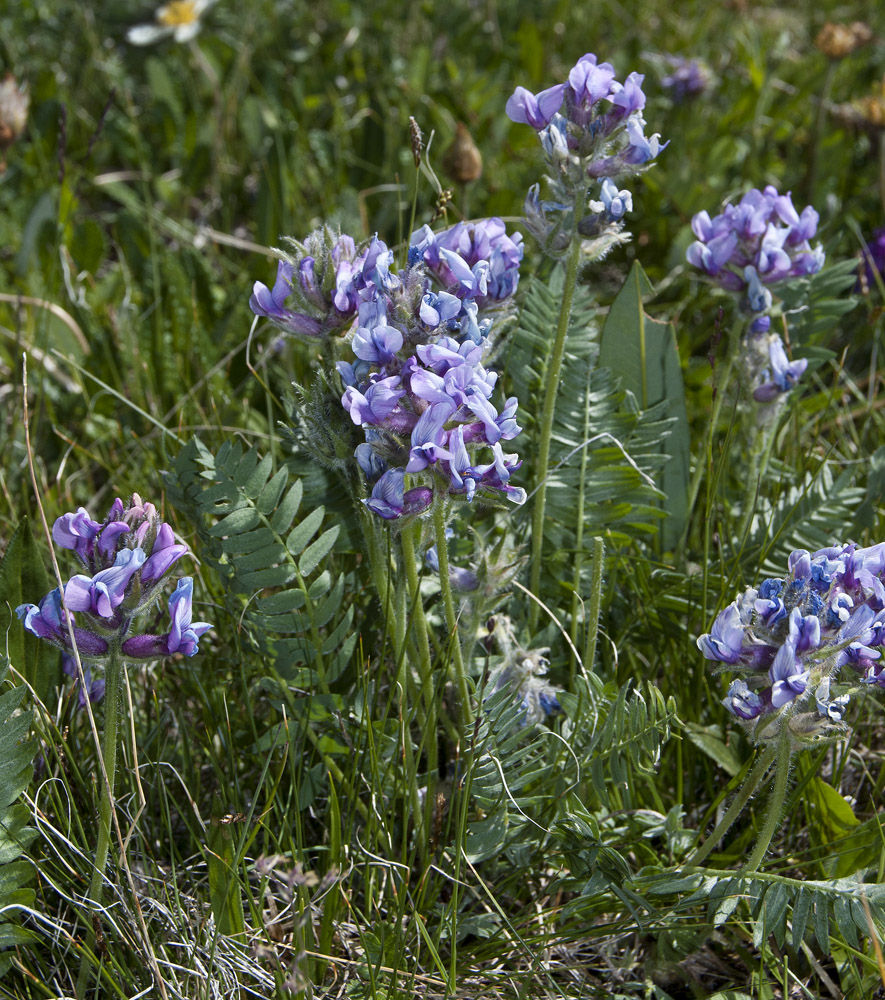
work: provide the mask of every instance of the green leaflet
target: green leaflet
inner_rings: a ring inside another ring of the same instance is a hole
[[[752,522],[750,539],[741,552],[741,572],[746,576],[756,575],[782,577],[789,554],[796,549],[818,550],[832,544],[833,524],[850,524],[865,492],[854,484],[854,474],[849,470],[834,478],[829,464],[824,461],[815,473],[807,472],[799,484],[782,476],[783,469],[776,463],[771,463],[769,474],[773,489],[773,502],[769,502],[761,491],[757,504],[757,510]]]
[[[234,620],[242,620],[259,651],[270,654],[278,674],[291,680],[302,667],[308,669],[308,677],[297,674],[304,683],[330,683],[346,669],[357,638],[352,633],[353,607],[345,598],[347,579],[327,566],[340,531],[337,523],[322,530],[326,514],[322,505],[302,513],[303,488],[300,479],[290,485],[290,472],[285,468],[274,470],[272,456],[261,456],[255,448],[244,450],[239,443],[225,442],[214,456],[196,437],[181,451],[168,481],[171,500],[186,509],[198,525],[206,548],[205,559],[223,579]]]
[[[635,261],[625,283],[612,305],[602,332],[599,362],[621,377],[623,387],[633,392],[642,411],[660,403],[665,403],[665,415],[673,419],[667,440],[668,458],[661,471],[659,482],[666,496],[662,506],[669,516],[660,530],[664,549],[676,546],[686,524],[690,445],[682,370],[673,326],[647,317],[643,308],[643,298],[653,293],[653,289],[639,262]]]

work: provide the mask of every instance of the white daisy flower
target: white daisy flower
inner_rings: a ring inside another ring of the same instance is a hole
[[[127,40],[133,45],[149,45],[163,38],[171,35],[176,42],[187,42],[199,33],[201,15],[217,0],[171,0],[156,11],[155,18],[156,23],[152,25],[139,25],[132,28],[127,32]]]

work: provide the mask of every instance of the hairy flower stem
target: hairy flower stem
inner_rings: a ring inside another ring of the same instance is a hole
[[[712,460],[712,452],[716,429],[727,392],[733,369],[740,350],[741,339],[745,323],[742,319],[738,319],[730,331],[727,356],[722,373],[715,388],[715,397],[708,427],[706,453],[708,462],[699,461],[693,473],[689,488],[687,510],[689,518],[693,512],[700,486],[705,470]]]
[[[438,492],[433,505],[433,516],[439,564],[440,587],[444,605],[446,621],[451,639],[451,647],[461,705],[461,718],[460,729],[463,736],[474,720],[469,688],[458,629],[458,620],[455,608],[449,571],[449,564],[445,531],[445,522],[444,497]]]
[[[788,783],[792,753],[790,731],[787,716],[781,719],[781,726],[776,745],[775,776],[770,797],[768,798],[765,822],[752,852],[741,872],[750,873],[757,871],[764,858],[776,830],[782,818]]]
[[[591,591],[585,619],[585,627],[586,641],[583,662],[585,670],[592,673],[595,662],[602,597],[605,545],[602,537],[594,537],[592,541],[592,560]],[[574,681],[574,671],[571,679]]]
[[[424,729],[426,740],[425,750],[427,758],[428,786],[425,797],[424,820],[424,834],[431,829],[432,811],[435,805],[435,781],[437,773],[436,704],[435,700],[429,632],[420,592],[420,584],[416,558],[415,535],[420,535],[421,527],[420,522],[415,521],[401,532],[401,540],[403,563],[406,575],[409,595],[409,620],[413,628],[413,635],[418,653],[418,663],[424,703]],[[406,763],[410,774],[414,776],[411,785],[414,799],[413,812],[416,817],[421,814],[418,798],[418,780],[412,745],[407,732],[405,742]],[[398,679],[404,699],[403,710],[404,716],[408,709],[410,688],[406,658],[399,660],[399,675]]]
[[[757,490],[765,474],[771,455],[779,423],[778,419],[783,401],[782,396],[779,401],[778,412],[773,416],[769,425],[764,431],[760,440],[755,441],[750,456],[750,469],[747,477],[741,522],[736,537],[738,544],[742,544],[749,529],[755,509],[755,502]]]
[[[104,726],[101,739],[101,753],[106,781],[101,782],[101,794],[99,806],[99,825],[93,873],[87,897],[88,901],[96,911],[100,910],[105,871],[110,846],[113,809],[120,706],[125,668],[118,650],[112,646],[104,665],[105,669]],[[78,1000],[84,999],[91,969],[89,955],[95,946],[95,932],[91,921],[86,936],[86,944],[81,961],[76,990]]]
[[[749,800],[768,773],[777,756],[777,747],[769,746],[763,752],[724,814],[714,829],[686,863],[687,868],[697,867],[708,856],[727,833],[745,807]]]
[[[564,286],[553,347],[545,374],[546,388],[542,410],[536,474],[535,499],[532,521],[532,543],[530,589],[535,596],[540,596],[541,565],[543,554],[543,530],[545,515],[547,478],[556,402],[571,310],[577,283],[582,241],[580,235],[575,230],[567,259]],[[586,198],[586,189],[582,187],[575,196],[574,217],[576,222],[581,216]],[[529,611],[529,629],[532,633],[538,627],[539,605],[532,600]]]

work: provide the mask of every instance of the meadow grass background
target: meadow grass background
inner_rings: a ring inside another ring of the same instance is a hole
[[[50,520],[82,504],[99,520],[115,496],[153,499],[194,550],[199,618],[214,622],[198,656],[132,668],[117,798],[130,871],[117,867],[93,962],[102,975],[96,996],[598,997],[873,997],[884,983],[870,922],[813,900],[814,937],[793,934],[801,895],[771,896],[763,909],[759,886],[732,884],[722,920],[676,882],[652,899],[635,878],[644,867],[675,872],[746,767],[752,749],[719,702],[724,690],[694,644],[736,590],[785,565],[783,552],[823,540],[883,540],[882,287],[859,287],[848,270],[807,284],[791,333],[812,364],[779,435],[758,518],[740,538],[745,492],[733,458],[745,443],[723,433],[685,542],[665,547],[650,517],[599,518],[606,551],[598,642],[594,624],[575,617],[577,647],[597,643],[592,679],[584,681],[560,632],[544,618],[535,636],[524,634],[529,602],[517,587],[494,598],[526,649],[550,646],[550,674],[570,717],[549,722],[552,738],[505,728],[473,743],[525,778],[519,805],[457,794],[469,749],[444,732],[448,764],[421,851],[414,840],[420,765],[403,763],[402,743],[416,727],[394,696],[378,602],[362,561],[360,529],[347,491],[314,461],[310,440],[293,432],[289,386],[311,383],[315,351],[262,325],[251,335],[250,289],[276,272],[271,248],[326,223],[362,239],[376,232],[402,255],[417,183],[417,225],[431,220],[438,194],[412,163],[409,116],[433,139],[426,158],[454,197],[446,219],[500,215],[517,229],[526,189],[541,173],[535,135],[505,118],[503,105],[517,83],[536,91],[561,79],[584,51],[646,76],[648,130],[671,140],[653,168],[633,184],[632,243],[583,273],[578,315],[591,342],[635,259],[657,288],[645,310],[676,328],[694,461],[701,461],[723,299],[686,270],[691,215],[767,182],[818,208],[829,267],[853,259],[885,217],[885,23],[874,5],[823,3],[574,3],[217,2],[194,43],[129,46],[125,30],[154,16],[146,4],[16,2],[0,11],[0,68],[28,85],[29,121],[0,175],[0,554],[28,518],[31,560],[50,570],[38,505]],[[188,505],[183,480],[230,441],[304,482],[303,514],[321,505],[342,531],[325,564],[354,614],[346,664],[316,691],[280,674],[269,644]],[[33,715],[35,769],[22,798],[36,834],[25,840],[32,895],[14,899],[29,939],[6,939],[0,994],[19,999],[71,995],[90,918],[82,903],[95,837],[98,785],[94,738],[56,659],[41,660],[41,687],[22,703]],[[884,873],[882,703],[873,695],[852,705],[850,738],[797,759],[791,800],[767,872],[816,884]],[[528,536],[531,511],[513,512],[507,524],[477,510],[477,540],[459,540],[463,560],[501,541],[513,561]],[[484,173],[467,191],[446,178],[441,159],[462,121],[483,155]],[[670,54],[703,59],[712,73],[708,92],[679,104],[662,85]],[[813,45],[825,20],[870,23],[872,42],[834,62]],[[565,543],[546,566],[542,599],[566,622],[573,613],[570,548]],[[765,803],[755,801],[712,861],[734,869],[752,845]],[[521,292],[557,276],[528,240]],[[439,666],[448,656],[432,582],[425,591]],[[24,353],[36,493],[30,481],[23,415]],[[517,443],[532,468],[532,398],[520,397],[528,435]],[[518,340],[504,382],[519,386],[526,339]],[[478,683],[501,653],[479,647],[473,659]],[[773,535],[763,522],[770,512],[799,512]],[[445,706],[456,701],[440,666],[435,697]],[[37,652],[10,637],[10,665]],[[205,449],[182,466],[182,449],[196,434]],[[653,452],[654,428],[635,447]],[[21,627],[9,609],[9,637]]]

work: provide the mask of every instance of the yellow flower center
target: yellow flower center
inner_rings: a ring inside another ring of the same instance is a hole
[[[195,7],[194,0],[172,0],[157,12],[157,20],[163,27],[175,27],[192,24],[199,19]]]

